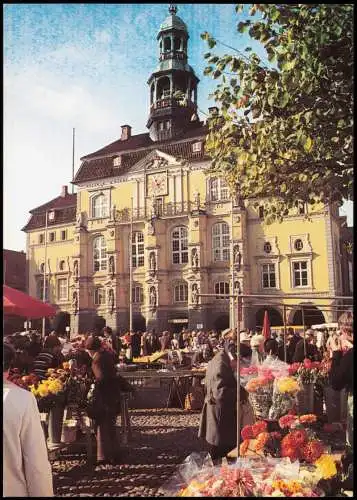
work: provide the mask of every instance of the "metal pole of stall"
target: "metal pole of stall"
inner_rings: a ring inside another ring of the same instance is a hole
[[[236,431],[237,435],[237,457],[239,457],[239,451],[240,429],[240,329],[242,309],[242,300],[237,291],[237,427]]]
[[[131,214],[130,227],[129,250],[129,330],[131,333],[133,326],[133,289],[132,291],[133,285],[133,274],[132,255],[133,223],[133,198],[131,198]]]
[[[286,306],[284,303],[283,308],[283,312],[284,330],[284,361],[287,362],[287,348],[286,344],[287,336],[286,317]]]
[[[306,358],[306,339],[305,326],[305,322],[304,307],[301,307],[302,316],[303,334],[304,353],[304,358]]]
[[[44,259],[44,266],[43,287],[43,302],[46,302],[46,283],[47,263],[47,239],[48,219],[48,213],[46,209],[45,216],[45,233],[44,240],[45,238]],[[45,336],[46,317],[43,317],[42,324],[42,340],[44,340]]]

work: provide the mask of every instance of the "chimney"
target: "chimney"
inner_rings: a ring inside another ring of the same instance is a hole
[[[218,108],[214,106],[215,107],[209,107],[208,109],[210,117],[211,116],[216,115],[214,114],[218,114]]]
[[[122,131],[121,136],[121,141],[125,141],[129,139],[130,139],[131,135],[131,126],[127,125],[122,125],[124,126],[121,126]]]
[[[68,189],[67,185],[63,185],[65,186],[62,186],[61,197],[66,197],[68,193]]]

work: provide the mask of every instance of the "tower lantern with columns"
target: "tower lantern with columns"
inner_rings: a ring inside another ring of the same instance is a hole
[[[195,74],[193,68],[187,63],[188,57],[187,53],[189,36],[186,24],[176,15],[177,7],[171,3],[169,10],[169,15],[161,25],[157,38],[159,45],[159,66],[152,74],[148,81],[150,96],[150,110],[147,125],[151,139],[157,141],[174,138],[179,135],[186,129],[195,125],[196,120],[192,120],[193,116],[197,117],[197,87],[199,80]]]

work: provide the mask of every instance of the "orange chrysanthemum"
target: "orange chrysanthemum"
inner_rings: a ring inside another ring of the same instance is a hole
[[[262,432],[257,436],[255,444],[255,451],[258,451],[263,449],[269,438],[269,433],[267,432]]]
[[[305,423],[315,423],[317,420],[317,416],[314,414],[307,414],[305,415],[301,415],[299,418],[300,423],[304,424]]]
[[[244,456],[247,452],[249,447],[250,440],[248,439],[246,439],[241,443],[240,448],[240,456]]]

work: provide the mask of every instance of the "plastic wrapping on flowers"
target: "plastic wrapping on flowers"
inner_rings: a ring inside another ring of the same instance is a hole
[[[298,461],[292,462],[287,458],[280,458],[260,457],[255,459],[239,458],[232,464],[225,464],[219,467],[213,465],[208,454],[199,454],[195,453],[187,457],[178,468],[175,475],[160,488],[160,493],[166,497],[212,497],[216,496],[231,497],[241,497],[250,496],[254,497],[269,496],[292,496],[313,497],[324,496],[324,492],[316,486],[321,478],[321,473],[316,466],[302,467]],[[325,469],[332,467],[328,463]]]
[[[295,409],[298,403],[297,399],[297,395],[301,388],[297,380],[292,377],[283,377],[275,379],[272,400],[272,405],[269,411],[269,418],[273,420],[277,420],[282,416],[287,414],[291,410]]]

